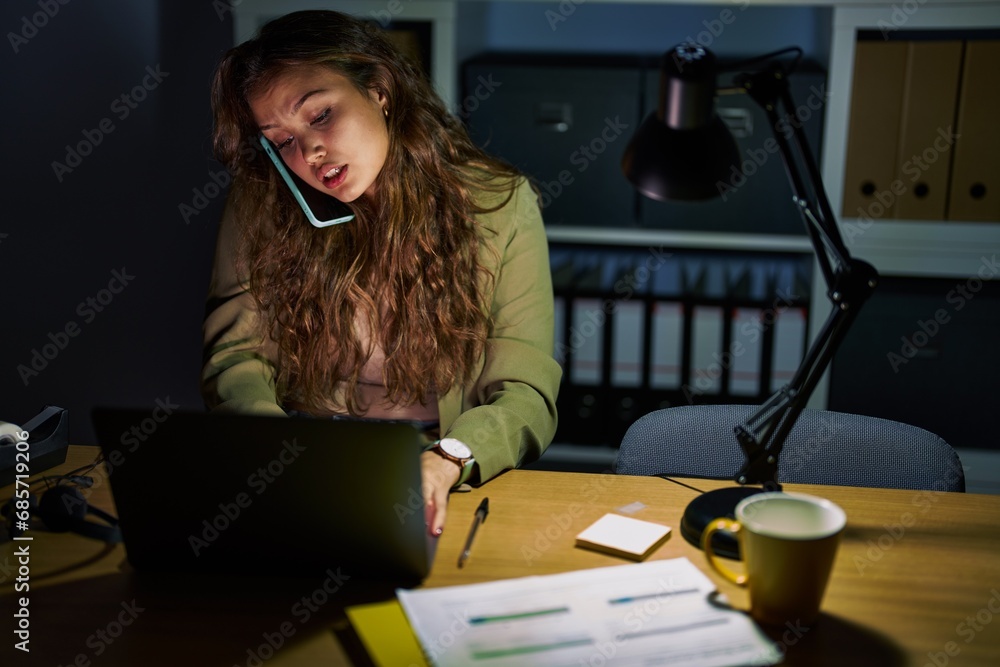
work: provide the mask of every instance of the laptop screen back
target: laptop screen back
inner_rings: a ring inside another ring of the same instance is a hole
[[[106,461],[129,561],[137,570],[227,572],[285,576],[312,576],[340,569],[345,575],[415,583],[427,576],[430,558],[424,520],[420,470],[421,439],[416,429],[406,424],[334,420],[195,413],[175,413],[156,423],[148,411],[96,409],[92,418]]]

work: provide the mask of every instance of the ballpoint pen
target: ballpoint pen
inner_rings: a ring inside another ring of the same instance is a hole
[[[466,541],[462,552],[457,563],[459,568],[463,567],[464,562],[468,559],[472,545],[474,539],[479,525],[485,521],[489,511],[488,498],[484,498],[477,509]]]

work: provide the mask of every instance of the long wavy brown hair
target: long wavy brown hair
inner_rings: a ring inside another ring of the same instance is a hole
[[[266,24],[254,38],[226,52],[217,68],[212,85],[215,154],[234,173],[231,202],[241,231],[236,265],[260,311],[261,335],[271,337],[279,351],[276,383],[279,398],[318,406],[343,381],[345,405],[351,414],[365,414],[358,388],[361,370],[378,341],[386,353],[382,378],[391,402],[409,406],[472,379],[489,331],[491,281],[479,254],[484,231],[476,222],[476,215],[506,205],[518,174],[511,166],[488,156],[473,143],[461,123],[449,113],[418,67],[396,50],[376,25],[332,11],[306,11],[290,14]],[[292,67],[323,65],[346,77],[366,96],[371,89],[385,94],[388,102],[389,153],[375,184],[376,202],[362,196],[351,204],[355,221],[322,229],[312,227],[262,151],[256,149],[259,132],[248,102]],[[481,208],[476,197],[484,191],[508,192],[493,209]],[[355,320],[362,322],[375,340],[361,340]]]

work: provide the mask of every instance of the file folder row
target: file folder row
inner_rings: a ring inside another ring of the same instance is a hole
[[[647,411],[669,405],[714,402],[760,402],[791,379],[806,351],[811,256],[794,254],[695,253],[672,254],[654,250],[552,248],[551,255],[555,296],[556,359],[563,365],[564,378],[560,396],[560,440],[568,440],[567,430],[580,431],[572,439],[610,437],[613,446],[618,432]],[[580,420],[605,420],[594,428],[582,428]]]
[[[1000,100],[1000,40],[936,38],[931,31],[921,40],[883,40],[881,33],[860,33],[856,48],[842,214],[844,218],[921,220],[1000,221],[1000,172],[995,166],[1000,149],[1000,128],[995,117]]]

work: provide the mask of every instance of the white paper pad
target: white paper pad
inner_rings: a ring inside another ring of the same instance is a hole
[[[745,614],[712,607],[706,598],[716,586],[686,558],[681,558],[444,588],[396,591],[399,600],[431,664],[447,667],[471,666],[510,667],[588,665],[626,666],[657,665],[717,667],[736,665],[772,665],[780,661],[781,653]]]
[[[671,531],[670,527],[664,525],[615,514],[607,513],[576,536],[578,546],[637,560],[641,560],[648,556],[657,546],[663,543]]]

